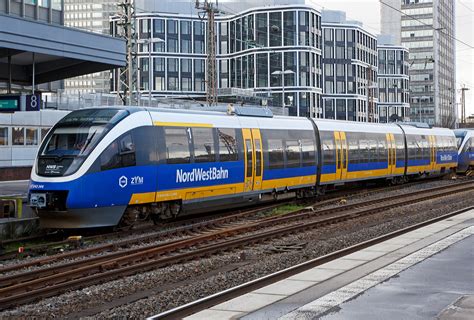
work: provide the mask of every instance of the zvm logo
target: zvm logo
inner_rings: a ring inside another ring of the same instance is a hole
[[[128,180],[126,176],[121,176],[119,179],[119,186],[122,188],[126,187],[128,183]]]

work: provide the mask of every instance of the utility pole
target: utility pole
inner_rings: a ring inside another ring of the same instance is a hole
[[[125,39],[126,41],[126,51],[127,62],[125,67],[119,69],[118,74],[118,85],[117,92],[124,105],[133,105],[135,101],[133,94],[136,84],[137,61],[136,56],[136,39],[135,6],[134,0],[122,0],[118,5],[120,11],[118,14],[117,27],[117,35]]]
[[[469,88],[465,87],[465,84],[461,89],[461,123],[466,123],[466,115],[465,98],[465,91],[469,90]]]
[[[207,88],[206,99],[209,106],[216,105],[218,100],[217,93],[217,83],[216,60],[216,46],[215,23],[215,15],[219,13],[219,10],[217,8],[218,4],[217,0],[215,5],[208,0],[206,0],[201,4],[199,0],[196,0],[195,5],[196,9],[202,10],[202,15],[201,19],[207,18],[207,30],[206,34],[207,44]]]

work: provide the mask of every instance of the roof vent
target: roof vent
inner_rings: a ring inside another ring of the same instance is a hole
[[[233,104],[229,104],[228,106],[227,113],[229,115],[234,115],[253,117],[262,117],[271,118],[273,117],[273,113],[268,108],[256,107],[252,107],[234,106]]]

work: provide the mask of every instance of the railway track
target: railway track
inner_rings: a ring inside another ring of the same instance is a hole
[[[71,240],[65,237],[60,240],[49,241],[41,244],[30,244],[23,241],[38,241],[50,237],[54,239],[58,238],[58,234],[44,234],[17,240],[9,240],[0,242],[0,246],[14,243],[23,248],[23,252],[19,253],[18,250],[7,251],[0,254],[0,261],[5,261],[11,259],[40,256],[44,255],[51,256],[58,254],[65,258],[84,255],[89,251],[78,252],[68,255],[68,252],[72,250],[76,251],[81,247],[87,246],[103,242],[118,240],[119,244],[117,247],[121,247],[134,244],[133,239],[128,242],[125,240],[121,240],[132,236],[137,237],[141,241],[140,235],[148,235],[162,229],[170,230],[159,236],[172,235],[173,228],[179,233],[183,226],[202,225],[204,221],[209,219],[209,225],[214,220],[231,216],[249,211],[249,215],[254,214],[256,210],[265,211],[295,201],[294,199],[290,199],[272,204],[265,204],[251,209],[237,210],[235,212],[217,213],[202,217],[192,217],[170,222],[165,222],[154,226],[152,223],[140,225],[135,228],[91,235],[81,237],[81,241]],[[361,189],[355,189],[333,190],[327,194],[318,196],[317,200],[321,206],[330,204],[354,196],[368,196],[382,191],[388,192],[405,188],[418,184],[426,183],[426,179],[419,181],[415,181],[402,185],[378,187],[372,187]],[[48,263],[49,259],[45,258],[40,260],[37,265]],[[106,245],[102,247],[105,250],[109,250],[110,246]],[[25,267],[36,265],[33,263],[31,264],[25,264]],[[101,249],[91,250],[91,253],[97,252]],[[156,237],[151,235],[152,239]]]
[[[37,299],[56,295],[67,290],[76,289],[145,271],[210,255],[223,251],[246,246],[291,234],[359,218],[385,210],[446,196],[457,193],[470,192],[474,189],[474,182],[469,181],[449,186],[439,187],[385,198],[382,203],[380,199],[365,201],[316,211],[317,204],[298,210],[280,215],[242,223],[233,223],[217,225],[187,238],[166,243],[121,251],[68,264],[3,277],[0,281],[0,308],[4,309],[20,304],[31,302]]]

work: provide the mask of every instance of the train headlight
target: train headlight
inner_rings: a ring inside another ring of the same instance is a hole
[[[46,207],[46,194],[31,194],[30,199],[30,206],[39,208],[43,208]]]

